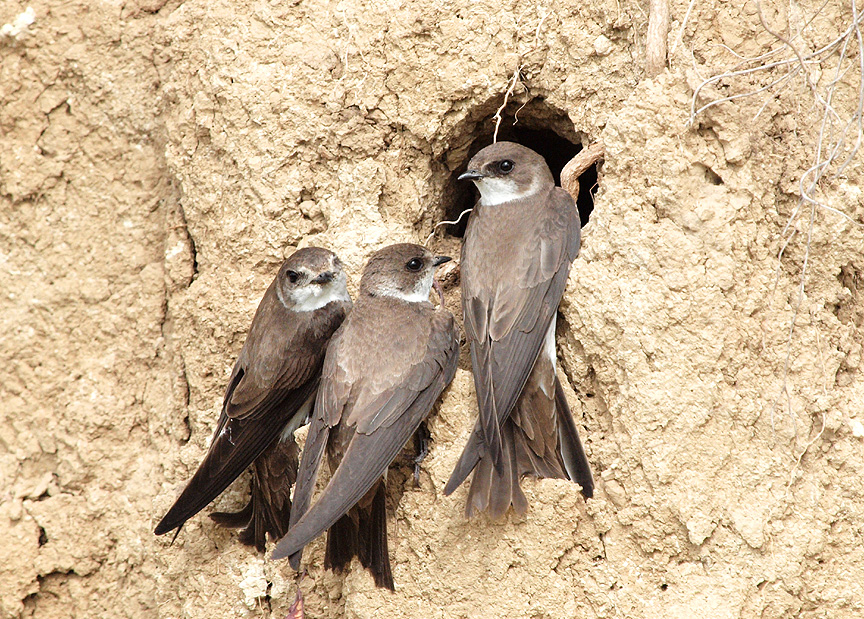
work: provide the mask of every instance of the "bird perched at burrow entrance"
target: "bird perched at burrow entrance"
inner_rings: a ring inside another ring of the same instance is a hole
[[[220,525],[236,528],[247,527],[240,533],[240,541],[264,551],[266,533],[275,541],[287,532],[291,507],[290,492],[298,468],[298,451],[293,432],[307,421],[316,394],[327,344],[353,305],[346,287],[347,279],[337,255],[328,250],[311,246],[299,250],[285,260],[260,302],[245,342],[229,379],[219,420],[207,454],[187,486],[155,529],[157,536],[177,529],[226,489],[246,468],[252,465],[251,497],[245,509],[235,513],[215,512],[209,516]]]
[[[465,233],[461,259],[461,289],[465,328],[470,350],[480,416],[444,491],[449,495],[473,472],[465,513],[469,517],[486,510],[493,519],[502,517],[511,505],[518,514],[526,513],[528,505],[519,483],[522,475],[569,479],[579,483],[586,498],[593,495],[593,477],[556,372],[555,330],[557,309],[573,262],[580,249],[580,220],[572,197],[556,185],[544,159],[534,151],[512,142],[497,142],[476,153],[459,179],[473,181],[481,193]]]
[[[435,308],[429,300],[436,267],[451,258],[435,255],[420,245],[398,244],[383,248],[371,256],[361,278],[359,296],[351,314],[333,337],[327,351],[321,382],[297,479],[294,508],[288,533],[278,544],[272,558],[290,557],[293,569],[299,569],[302,548],[328,528],[324,566],[341,572],[355,556],[370,570],[378,587],[394,588],[390,565],[386,531],[385,486],[388,467],[430,412],[437,399],[456,374],[459,352],[459,334],[453,315],[442,306]],[[333,475],[317,502],[309,508],[320,464],[325,448]]]

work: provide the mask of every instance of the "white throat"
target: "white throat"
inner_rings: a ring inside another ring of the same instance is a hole
[[[430,270],[424,278],[418,281],[413,290],[408,292],[400,290],[394,287],[380,287],[377,291],[379,295],[394,297],[410,303],[428,302],[433,282],[434,270]]]
[[[276,289],[281,302],[288,308],[298,312],[307,312],[319,309],[334,301],[351,301],[346,286],[346,278],[343,273],[335,280],[322,285],[310,284],[294,290],[290,295],[290,306],[283,297],[282,289]]]
[[[489,177],[485,177],[474,181],[481,195],[479,204],[492,206],[531,196],[537,193],[541,187],[538,179],[534,179],[530,186],[520,191],[515,181],[509,178]]]

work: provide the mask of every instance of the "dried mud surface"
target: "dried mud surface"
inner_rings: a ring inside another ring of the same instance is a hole
[[[864,391],[860,378],[864,233],[851,219],[820,209],[812,229],[804,293],[796,313],[809,217],[796,219],[797,232],[778,262],[783,228],[798,204],[797,181],[812,164],[819,115],[800,80],[778,96],[743,98],[710,109],[688,128],[691,95],[702,79],[735,63],[727,48],[753,57],[776,45],[750,6],[697,1],[667,71],[651,81],[643,73],[647,3],[604,1],[301,2],[136,0],[122,3],[47,0],[33,4],[33,24],[0,36],[0,439],[0,617],[285,617],[296,580],[287,564],[268,561],[199,514],[172,544],[151,531],[206,450],[228,376],[255,308],[283,256],[302,245],[321,244],[340,253],[355,284],[365,257],[389,241],[421,241],[453,207],[453,175],[491,131],[491,118],[517,65],[525,85],[514,92],[524,128],[551,129],[574,142],[604,141],[607,150],[595,203],[560,311],[558,339],[562,374],[597,478],[596,498],[584,502],[574,484],[525,480],[531,510],[525,518],[494,522],[462,518],[465,488],[446,498],[441,491],[476,415],[467,357],[430,424],[434,441],[417,489],[404,465],[391,473],[390,545],[397,591],[379,591],[361,568],[340,576],[322,570],[323,541],[308,547],[309,574],[302,582],[308,617],[858,618],[864,611]],[[821,188],[823,199],[858,222],[864,221],[861,157]],[[809,41],[828,41],[849,4],[831,1],[809,27]],[[771,24],[791,23],[822,5],[762,2]],[[855,104],[853,71],[844,75],[834,105],[846,116]],[[754,77],[705,91],[712,98],[765,85]],[[0,4],[0,24],[13,24],[28,4],[14,0]],[[688,4],[671,3],[670,47],[679,33]],[[245,479],[215,503],[229,509],[245,500]],[[438,236],[431,246],[458,256],[458,237]],[[458,286],[447,290],[447,304],[458,312]]]

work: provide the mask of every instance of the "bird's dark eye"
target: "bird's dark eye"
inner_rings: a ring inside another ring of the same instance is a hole
[[[298,273],[292,270],[288,270],[287,272],[286,270],[286,276],[289,280],[292,283],[296,283],[299,277]]]
[[[407,262],[406,267],[409,271],[417,272],[422,268],[423,262],[421,258],[413,258]]]
[[[498,163],[498,168],[501,173],[506,174],[512,171],[514,165],[513,161],[504,159]]]

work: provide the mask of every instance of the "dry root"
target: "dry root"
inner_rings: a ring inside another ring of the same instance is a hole
[[[663,71],[666,65],[667,49],[667,38],[669,27],[669,9],[668,0],[650,0],[649,18],[646,45],[646,75],[650,78],[655,77]]]
[[[605,154],[605,148],[603,142],[597,142],[585,148],[584,148],[565,165],[561,172],[561,186],[573,197],[574,201],[578,199],[579,189],[579,184],[578,179],[588,168],[604,158]]]

